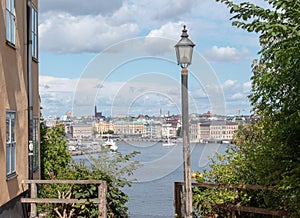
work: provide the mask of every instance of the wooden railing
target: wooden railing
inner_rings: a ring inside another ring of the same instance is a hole
[[[236,218],[235,212],[237,211],[258,214],[277,216],[287,216],[290,214],[288,211],[280,210],[276,210],[261,208],[245,206],[237,205],[230,204],[225,208],[232,212],[232,218]],[[272,188],[270,187],[266,187],[258,185],[241,185],[223,184],[201,183],[192,183],[192,186],[196,187],[213,188],[217,188],[238,189],[259,190],[272,190]],[[184,217],[184,212],[183,204],[184,206],[183,191],[184,183],[182,182],[175,182],[174,185],[174,201],[175,213],[176,217],[180,218]]]
[[[98,204],[98,209],[99,213],[98,218],[106,218],[107,216],[107,210],[106,206],[107,202],[106,203],[107,186],[106,181],[96,180],[23,180],[23,184],[30,184],[30,198],[21,198],[21,202],[24,203],[30,203],[30,217],[32,218],[37,217],[37,204],[40,203],[52,203],[69,204],[78,203],[83,204],[86,202],[91,201],[96,204]],[[37,191],[37,184],[98,184],[98,198],[96,199],[70,199],[72,198],[67,199],[63,198],[64,199],[52,198],[38,198]]]

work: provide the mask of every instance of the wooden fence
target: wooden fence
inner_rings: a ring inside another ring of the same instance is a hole
[[[287,218],[290,213],[288,211],[280,210],[274,210],[262,208],[252,207],[231,204],[226,207],[229,211],[233,212],[232,213],[232,218],[236,217],[235,213],[236,211],[243,212],[247,212],[256,214],[260,214],[276,216],[287,216]],[[259,190],[272,190],[272,188],[270,187],[266,187],[258,185],[239,185],[223,184],[201,183],[192,183],[192,186],[196,187],[213,188],[217,188],[238,189]],[[182,182],[175,182],[174,185],[174,201],[175,211],[176,217],[180,218],[184,217],[184,212],[183,204],[184,206],[183,197],[183,191],[184,183]]]
[[[106,203],[107,186],[106,181],[96,180],[23,180],[23,184],[30,184],[30,198],[21,198],[21,202],[24,203],[30,203],[30,217],[33,218],[37,217],[37,204],[40,203],[52,203],[69,204],[78,203],[83,204],[86,202],[91,201],[96,204],[98,204],[98,209],[99,213],[98,218],[106,218],[107,216],[107,210],[106,206],[107,202]],[[38,198],[37,191],[37,184],[98,184],[98,198],[96,199],[74,199],[68,198],[70,199],[60,198],[61,199],[55,198]]]

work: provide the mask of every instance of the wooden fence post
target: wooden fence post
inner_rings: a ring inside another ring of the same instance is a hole
[[[36,199],[37,197],[37,187],[36,183],[31,183],[30,186],[31,186],[30,191],[30,198],[32,199]],[[30,218],[35,218],[37,215],[37,208],[36,203],[31,203],[30,206],[31,210],[30,208]]]
[[[182,188],[182,184],[179,182],[175,182],[174,185],[174,199],[175,213],[175,217],[178,218],[182,218],[182,197],[183,193]]]
[[[21,198],[21,203],[29,203],[31,208],[29,218],[37,218],[37,204],[40,203],[66,204],[72,204],[76,203],[83,204],[90,200],[94,203],[98,204],[98,208],[99,212],[98,218],[107,218],[107,198],[106,200],[107,192],[107,185],[106,181],[96,180],[23,180],[22,183],[26,184],[30,184],[30,198]],[[38,198],[37,193],[37,184],[98,184],[98,199],[86,199],[66,198],[59,198],[61,199],[53,198]]]
[[[107,192],[107,185],[106,181],[103,181],[100,185],[99,183],[98,190],[98,198],[99,202],[98,207],[98,211],[99,213],[98,218],[106,218],[107,216],[107,208],[106,206],[107,202],[106,198]]]

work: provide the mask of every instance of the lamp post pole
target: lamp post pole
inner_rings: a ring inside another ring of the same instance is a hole
[[[187,68],[182,68],[181,75],[181,84],[182,106],[182,126],[183,148],[183,153],[184,171],[185,193],[185,217],[190,218],[192,217],[192,198],[191,177],[190,152],[189,128],[189,122],[188,101],[188,72]]]
[[[182,101],[181,99],[182,107],[182,127],[183,149],[184,174],[185,192],[184,196],[185,208],[185,215],[184,217],[188,218],[192,218],[192,197],[191,176],[190,153],[189,127],[188,94],[188,72],[187,67],[191,64],[193,49],[195,45],[188,37],[186,26],[184,26],[180,40],[175,46],[178,64],[182,67],[181,76],[181,93]]]

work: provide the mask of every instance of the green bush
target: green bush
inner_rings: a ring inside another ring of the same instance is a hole
[[[125,186],[130,186],[132,182],[130,177],[138,166],[138,162],[132,160],[138,152],[133,152],[124,156],[120,153],[116,152],[112,153],[109,149],[105,149],[95,157],[91,156],[88,158],[89,162],[83,160],[78,162],[73,161],[70,154],[66,149],[67,145],[64,136],[63,126],[59,125],[49,128],[41,124],[41,137],[42,141],[41,146],[42,173],[43,179],[76,180],[102,180],[106,181],[108,190],[107,195],[107,205],[108,217],[128,217],[126,204],[129,198],[121,189]],[[74,185],[56,184],[50,185],[41,185],[39,193],[42,198],[68,198],[89,199],[86,203],[81,205],[77,204],[45,204],[39,206],[39,211],[47,212],[47,217],[57,217],[57,213],[70,215],[71,214],[75,217],[98,217],[98,206],[90,200],[98,197],[98,185],[91,184],[87,185]]]

